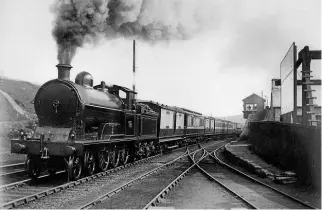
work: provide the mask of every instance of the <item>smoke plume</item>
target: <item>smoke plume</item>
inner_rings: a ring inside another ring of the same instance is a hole
[[[70,63],[76,52],[77,48],[81,47],[86,43],[95,43],[102,38],[111,39],[119,37],[123,37],[131,39],[138,39],[153,42],[162,40],[187,39],[206,28],[211,22],[213,10],[211,6],[207,5],[208,0],[56,0],[52,8],[52,10],[55,15],[53,34],[58,46],[58,59],[60,63]]]

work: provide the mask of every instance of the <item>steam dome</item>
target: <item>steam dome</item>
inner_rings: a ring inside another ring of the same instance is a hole
[[[75,83],[81,85],[89,87],[93,87],[93,78],[91,74],[85,71],[78,73],[75,79]]]

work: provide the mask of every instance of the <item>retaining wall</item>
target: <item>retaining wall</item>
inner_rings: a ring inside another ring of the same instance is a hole
[[[276,164],[285,169],[294,171],[297,175],[300,181],[306,184],[310,184],[317,189],[321,189],[321,127],[306,126],[294,124],[289,124],[278,122],[261,121],[263,122],[250,122],[249,127],[250,132],[249,134],[249,138],[253,146],[254,152],[269,162]]]

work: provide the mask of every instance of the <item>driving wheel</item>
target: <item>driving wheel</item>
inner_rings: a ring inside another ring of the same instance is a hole
[[[69,181],[78,180],[81,176],[82,170],[82,166],[80,157],[70,156],[68,161],[67,164],[68,179]]]

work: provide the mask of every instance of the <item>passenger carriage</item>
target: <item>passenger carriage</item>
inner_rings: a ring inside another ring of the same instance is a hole
[[[185,119],[185,112],[181,108],[164,105],[157,102],[152,101],[140,100],[136,100],[140,103],[148,105],[152,110],[158,113],[158,117],[157,128],[158,126],[157,134],[159,141],[160,146],[162,150],[175,148],[183,144],[185,139],[184,135]]]

